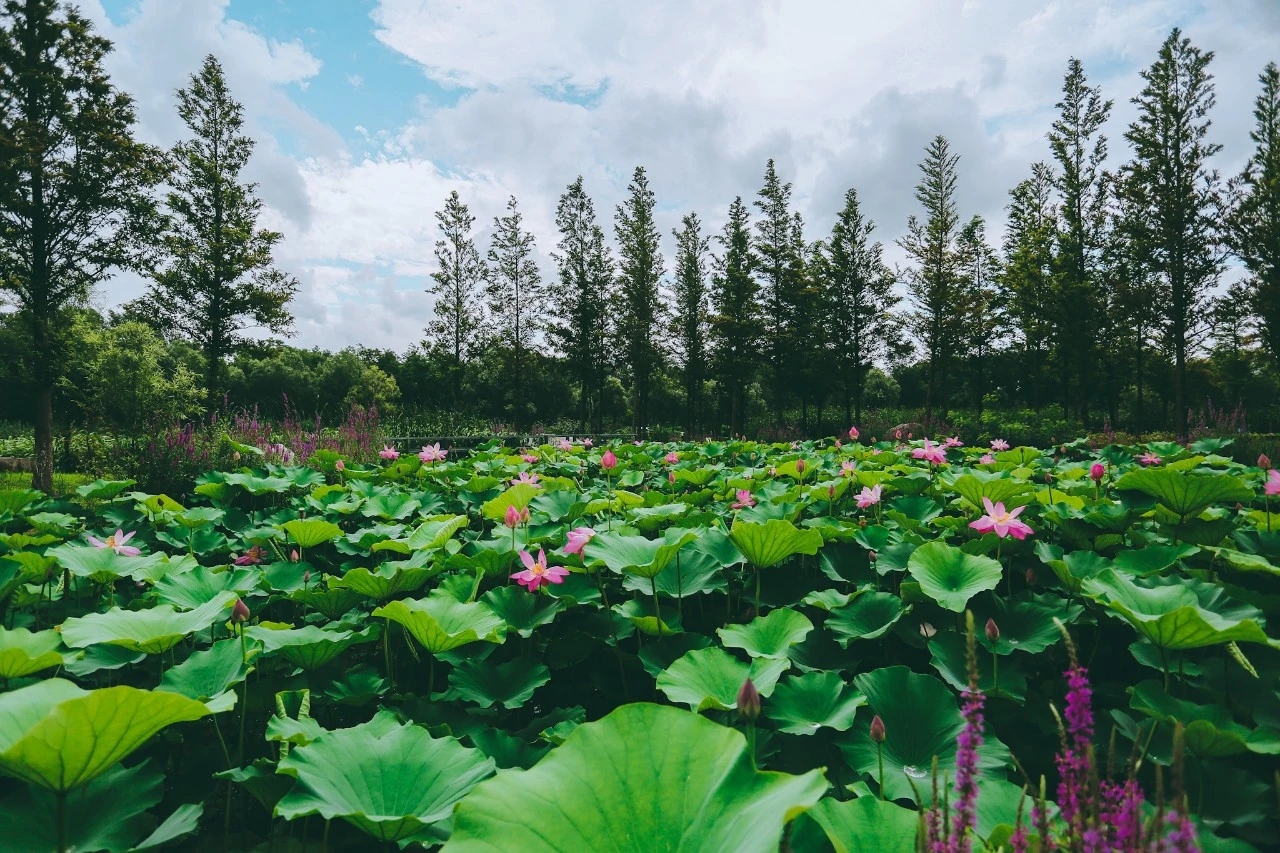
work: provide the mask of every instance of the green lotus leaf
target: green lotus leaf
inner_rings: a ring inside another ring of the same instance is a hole
[[[126,489],[136,485],[136,480],[112,480],[98,479],[90,483],[79,486],[75,490],[77,495],[85,500],[110,500],[116,497]]]
[[[170,724],[198,719],[211,712],[204,704],[174,693],[146,691],[124,685],[87,691],[63,679],[52,678],[0,695],[0,772],[55,792],[67,792],[94,779]]]
[[[1064,554],[1063,549],[1041,541],[1036,544],[1035,551],[1038,558],[1050,568],[1061,584],[1069,591],[1076,594],[1080,593],[1084,581],[1095,576],[1104,570],[1112,567],[1112,561],[1093,551],[1076,551]]]
[[[827,786],[818,769],[800,776],[755,770],[741,734],[684,711],[650,704],[625,705],[598,721],[578,726],[565,742],[528,771],[503,771],[475,788],[455,809],[453,834],[443,853],[559,853],[570,850],[663,851],[733,851],[737,853],[773,853],[778,850],[785,824],[797,814],[816,803]],[[512,803],[539,802],[537,809],[513,810]]]
[[[1198,474],[1178,471],[1164,466],[1130,470],[1116,481],[1115,487],[1120,490],[1134,490],[1149,495],[1184,521],[1195,517],[1214,504],[1230,504],[1253,501],[1255,491],[1232,474]]]
[[[1123,550],[1114,557],[1114,564],[1116,569],[1127,574],[1142,576],[1160,573],[1182,560],[1198,554],[1200,549],[1191,545],[1183,544],[1179,545],[1151,545],[1135,550]]]
[[[437,840],[447,832],[447,821],[456,803],[481,781],[494,773],[494,762],[475,749],[465,747],[452,737],[434,738],[423,728],[409,724],[388,730],[376,720],[351,728],[323,733],[308,745],[296,747],[280,763],[278,772],[296,777],[298,783],[277,803],[274,814],[289,820],[316,813],[327,819],[340,818],[382,842],[405,842],[416,837]]]
[[[107,851],[111,853],[149,849],[195,832],[203,805],[182,805],[160,827],[147,810],[161,803],[164,792],[164,776],[149,760],[130,768],[117,765],[79,789],[70,792],[65,801],[65,849],[69,851]],[[40,789],[27,787],[14,792],[0,803],[0,833],[6,853],[45,853],[57,849],[57,801],[54,795]]]
[[[517,658],[503,663],[494,663],[489,660],[464,660],[452,669],[449,675],[449,698],[458,698],[475,703],[484,709],[499,704],[508,709],[520,708],[529,700],[537,689],[552,680],[549,669],[540,663],[526,659]]]
[[[160,605],[144,611],[130,611],[116,607],[103,614],[92,613],[85,616],[66,620],[60,629],[65,644],[74,648],[82,648],[95,644],[117,645],[132,651],[157,654],[168,651],[192,633],[206,629],[234,604],[237,596],[229,592],[223,593],[195,610],[180,612],[170,605]]]
[[[256,588],[263,575],[259,570],[247,567],[232,568],[220,572],[200,565],[190,571],[167,574],[157,581],[154,588],[160,601],[183,610],[194,610],[213,600],[223,593],[230,592],[240,595]]]
[[[812,735],[822,728],[846,732],[853,724],[857,708],[865,704],[865,698],[833,672],[811,672],[801,675],[793,675],[778,683],[769,702],[764,707],[765,715],[778,724],[779,732],[800,735]]]
[[[1131,688],[1131,704],[1134,709],[1163,722],[1180,723],[1184,726],[1184,743],[1191,754],[1203,759],[1225,758],[1248,752],[1271,755],[1280,754],[1280,730],[1264,727],[1252,729],[1235,721],[1230,710],[1222,704],[1202,705],[1170,696],[1158,681],[1148,680]]]
[[[1002,656],[1016,651],[1037,654],[1062,640],[1062,634],[1054,619],[1070,625],[1084,613],[1083,605],[1070,603],[1050,592],[1042,595],[1022,594],[1012,599],[996,596],[979,601],[974,608],[976,625],[983,626],[990,618],[996,623],[1000,635],[993,649]],[[978,637],[979,644],[989,649],[993,646],[983,635]]]
[[[26,521],[39,533],[66,537],[81,527],[80,519],[75,516],[66,513],[48,512],[38,512],[25,517]]]
[[[537,627],[551,623],[557,614],[565,608],[565,601],[544,596],[534,595],[519,586],[508,585],[493,589],[484,595],[482,599],[510,628],[524,637],[529,637]]]
[[[157,690],[177,693],[206,704],[216,713],[229,709],[235,705],[236,697],[233,688],[243,682],[253,667],[246,663],[240,641],[234,638],[218,641],[207,649],[195,652],[182,663],[165,671]]]
[[[1000,661],[998,667],[994,665],[990,653],[979,646],[976,656],[978,687],[987,697],[1003,697],[1021,705],[1026,700],[1027,682],[1025,674],[1014,660]],[[964,690],[968,684],[966,643],[963,635],[953,632],[939,634],[929,640],[928,647],[932,656],[931,663],[935,670],[956,690]]]
[[[458,530],[466,529],[470,520],[465,516],[444,515],[427,521],[420,525],[406,539],[388,540],[374,544],[371,548],[372,551],[390,550],[405,554],[416,551],[433,549],[443,547]]]
[[[23,627],[7,630],[0,627],[0,679],[5,681],[26,676],[53,667],[63,666],[64,656],[59,650],[62,646],[62,637],[57,630],[45,630],[34,633]]]
[[[727,626],[716,630],[724,647],[742,649],[753,658],[770,658],[785,659],[791,646],[801,642],[814,627],[811,621],[801,613],[785,608],[779,608],[764,616],[757,617],[747,624]]]
[[[324,588],[313,584],[310,588],[298,589],[290,593],[290,599],[316,611],[331,621],[338,620],[364,600],[365,596],[354,590],[340,587]]]
[[[181,526],[192,530],[206,526],[221,523],[225,516],[225,510],[207,507],[198,507],[184,510],[174,517],[174,521]]]
[[[657,686],[671,702],[686,704],[693,710],[699,712],[709,709],[725,711],[735,709],[739,690],[749,676],[763,698],[771,695],[779,677],[789,666],[789,661],[770,658],[755,658],[748,667],[720,648],[713,647],[690,651],[677,660],[656,678]]]
[[[390,492],[371,496],[364,501],[361,512],[366,517],[377,517],[388,521],[404,519],[411,515],[421,506],[420,502],[407,493],[401,492]]]
[[[797,851],[819,848],[803,846],[808,824],[819,827],[834,853],[862,853],[869,850],[878,853],[914,853],[920,813],[892,802],[882,801],[872,796],[862,796],[855,799],[842,802],[831,798],[825,798],[798,819],[792,840],[792,847]]]
[[[970,599],[977,593],[994,589],[999,583],[1003,575],[1001,566],[995,559],[966,553],[960,549],[940,541],[933,541],[922,545],[913,552],[908,564],[908,573],[919,582],[923,592],[945,609],[962,612]]]
[[[691,546],[677,553],[673,563],[669,564],[669,569],[653,577],[658,595],[671,598],[681,598],[704,593],[723,591],[728,583],[720,564],[712,555],[696,550]],[[651,579],[628,572],[623,579],[623,588],[647,595],[651,594],[653,587]]]
[[[384,601],[394,596],[419,590],[433,577],[441,573],[445,567],[441,564],[421,566],[410,566],[411,561],[393,561],[380,564],[373,572],[363,567],[351,568],[343,576],[331,578],[328,585],[332,589],[349,589],[377,601]]]
[[[133,557],[119,555],[113,549],[65,543],[47,550],[46,556],[55,558],[61,566],[75,576],[88,578],[98,583],[107,583],[121,577],[132,577],[140,570],[153,567],[165,561],[165,554],[157,553]]]
[[[1105,605],[1109,612],[1127,622],[1155,645],[1167,650],[1183,650],[1235,642],[1274,644],[1261,627],[1261,612],[1255,608],[1232,601],[1219,586],[1178,578],[1151,579],[1150,586],[1143,586],[1110,568],[1083,583],[1083,594]]]
[[[916,799],[912,783],[924,794],[930,787],[929,774],[934,756],[939,760],[939,774],[955,775],[956,739],[964,727],[964,721],[951,690],[938,678],[914,673],[905,666],[892,666],[855,676],[853,685],[866,696],[869,711],[882,718],[886,735],[882,745],[885,773],[884,788],[887,799]],[[879,760],[877,746],[870,738],[869,727],[872,714],[862,714],[845,740],[838,745],[853,769],[879,781]],[[1008,750],[988,731],[978,752],[979,766],[985,769],[1000,768],[1010,761]]]
[[[508,507],[514,507],[517,511],[527,508],[531,500],[543,492],[539,486],[526,483],[517,483],[507,489],[496,497],[485,502],[481,507],[481,512],[484,518],[497,521],[503,519]]]
[[[374,641],[378,638],[378,626],[370,624],[363,631],[333,630],[309,624],[301,628],[275,629],[262,625],[251,626],[245,630],[246,636],[263,643],[263,654],[268,656],[278,652],[295,665],[307,670],[314,670],[330,662],[352,645]]]
[[[302,548],[311,548],[331,541],[342,534],[341,528],[331,522],[321,519],[293,519],[279,526],[289,535],[292,541]]]
[[[991,474],[982,471],[972,470],[957,478],[949,487],[967,501],[973,511],[984,509],[983,497],[994,502],[1000,502],[1012,507],[1026,502],[1015,499],[1028,494],[1033,490],[1031,484],[1000,474]]]
[[[690,632],[664,634],[661,638],[651,642],[646,642],[637,655],[647,674],[656,679],[660,673],[689,651],[707,648],[712,644],[711,639],[704,635]]]
[[[820,533],[811,529],[801,530],[785,519],[772,519],[763,523],[747,522],[735,519],[729,534],[729,539],[743,555],[748,563],[758,569],[768,568],[779,564],[796,554],[816,555],[824,543]]]
[[[3,559],[17,564],[20,568],[20,581],[24,583],[45,583],[51,578],[58,567],[58,561],[51,556],[42,555],[32,551],[15,551],[5,555]]]
[[[285,493],[291,490],[295,485],[293,481],[287,478],[270,476],[262,477],[247,473],[234,472],[223,475],[223,482],[243,489],[252,495],[261,495],[273,493]]]
[[[681,469],[674,472],[677,483],[687,483],[699,488],[703,488],[719,473],[719,469],[714,467],[705,467],[707,468]]]
[[[866,592],[857,596],[847,605],[832,610],[824,624],[842,646],[847,647],[852,640],[880,638],[909,610],[898,596],[885,592]]]
[[[27,506],[40,500],[45,497],[43,493],[34,489],[25,488],[21,489],[6,489],[0,490],[0,512],[7,512],[13,515],[17,515]]]
[[[476,641],[500,643],[504,640],[505,625],[501,617],[485,604],[480,602],[464,603],[446,595],[432,595],[424,599],[392,601],[373,611],[373,616],[386,618],[399,623],[430,653],[439,654]]]
[[[636,527],[645,533],[652,533],[675,522],[676,519],[688,512],[689,506],[684,503],[670,503],[632,509],[629,516]]]
[[[642,536],[632,536],[605,532],[597,535],[587,544],[584,554],[587,560],[594,562],[603,562],[614,572],[634,574],[647,579],[655,577],[668,567],[679,551],[698,537],[694,531],[680,531],[672,529],[665,538],[652,540]]]

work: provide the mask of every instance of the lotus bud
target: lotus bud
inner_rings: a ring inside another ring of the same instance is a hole
[[[615,454],[610,450],[606,450],[601,459],[600,464],[604,470],[613,470],[617,465],[617,459]]]
[[[1243,504],[1239,502],[1237,502],[1235,506],[1236,511],[1238,512],[1243,510],[1244,508]]]
[[[828,496],[829,500],[833,500],[835,496],[835,485],[828,485]]]
[[[250,610],[242,599],[237,599],[233,607],[230,619],[231,623],[239,624],[248,620],[250,616]]]
[[[299,552],[296,548],[291,551],[290,558],[291,562],[298,562],[300,558]]]
[[[672,451],[665,456],[665,461],[669,464],[675,464],[679,462],[679,458],[676,452]]]
[[[839,450],[843,446],[841,441],[838,437],[834,441],[834,445],[835,449]]]
[[[860,528],[865,528],[867,525],[867,520],[864,516],[859,519],[859,524]]]
[[[509,505],[506,510],[504,516],[504,524],[509,528],[515,528],[520,522],[520,513],[514,505]]]
[[[310,584],[309,583],[311,578],[311,574],[309,570],[305,570],[303,577],[304,583],[304,587]]]
[[[998,627],[993,618],[989,618],[987,621],[984,629],[985,635],[989,642],[994,643],[998,641],[1000,636],[1000,632]]]
[[[759,716],[761,708],[761,701],[759,693],[749,676],[744,682],[738,693],[736,701],[738,714],[744,719],[752,722]]]
[[[886,737],[885,727],[882,718],[878,714],[873,717],[870,726],[870,738],[874,743],[881,744],[885,741]]]
[[[870,562],[874,563],[877,559],[877,551],[871,550],[868,555]]]
[[[531,517],[529,508],[527,507],[521,509],[519,516],[519,520],[524,523],[529,523]]]
[[[929,639],[936,635],[937,629],[929,623],[925,622],[921,622],[919,628],[920,635],[926,639]]]
[[[848,433],[850,440],[856,441],[860,434],[856,426],[850,426]]]
[[[1271,466],[1271,461],[1265,453],[1260,453],[1257,460],[1258,467],[1265,469],[1269,469]]]
[[[805,463],[803,459],[798,459],[796,462],[796,467],[797,473],[803,473],[805,469]]]
[[[668,481],[670,485],[675,485],[676,479],[674,472],[669,472],[668,477]]]
[[[1100,482],[1104,478],[1106,470],[1104,465],[1099,462],[1095,462],[1090,469],[1090,478],[1096,482]]]
[[[233,460],[238,462],[241,458],[241,454],[238,450],[233,452],[232,456]]]
[[[336,471],[341,472],[345,470],[345,464],[343,460],[340,459],[336,461],[335,466]]]

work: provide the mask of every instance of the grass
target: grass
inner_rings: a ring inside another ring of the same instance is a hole
[[[87,474],[77,473],[55,473],[53,477],[53,492],[55,496],[71,494],[79,486],[93,481],[93,477]],[[0,490],[32,488],[32,474],[28,472],[0,472]]]

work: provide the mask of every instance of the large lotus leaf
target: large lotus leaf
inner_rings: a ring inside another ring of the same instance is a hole
[[[1199,582],[1173,578],[1152,582],[1153,586],[1143,586],[1110,568],[1083,583],[1084,594],[1104,604],[1110,612],[1129,623],[1143,636],[1159,647],[1171,650],[1183,650],[1235,642],[1274,644],[1260,626],[1261,613],[1257,609],[1231,601],[1219,587]]]
[[[302,669],[313,670],[323,666],[333,660],[350,646],[375,640],[378,636],[377,625],[369,625],[362,631],[332,630],[313,625],[289,629],[274,629],[261,624],[246,628],[245,636],[263,643],[263,655],[278,653]]]
[[[96,644],[110,644],[149,654],[159,654],[172,648],[192,633],[208,628],[222,613],[233,605],[237,597],[234,593],[220,593],[216,598],[194,610],[181,612],[169,605],[159,605],[148,610],[136,611],[113,608],[104,614],[92,613],[85,616],[66,620],[60,628],[65,643],[72,648],[81,648]]]
[[[834,853],[914,853],[919,822],[919,812],[872,796],[862,796],[855,799],[842,802],[832,798],[825,798],[798,820],[792,839],[792,846],[794,850],[818,849],[816,845],[811,848],[805,846],[809,820],[822,831]]]
[[[678,552],[697,538],[696,532],[671,530],[661,539],[651,540],[644,537],[603,532],[593,537],[584,550],[585,557],[592,562],[601,561],[612,571],[632,574],[646,578],[654,578],[670,565]]]
[[[280,526],[289,536],[292,541],[302,548],[311,548],[333,540],[342,534],[341,528],[331,522],[321,519],[294,519],[284,523]]]
[[[297,777],[297,783],[276,805],[275,814],[289,820],[316,813],[327,819],[342,818],[382,842],[403,842],[449,818],[455,804],[478,783],[495,772],[494,762],[475,749],[465,747],[452,737],[434,738],[424,729],[412,724],[388,730],[375,719],[372,723],[322,734],[310,744],[294,748],[280,763],[279,772]]]
[[[691,546],[679,552],[669,570],[661,573],[654,578],[659,596],[678,598],[724,590],[727,582],[720,563],[712,556]],[[622,580],[625,589],[649,595],[653,588],[650,579],[629,573]]]
[[[503,771],[479,786],[457,806],[452,836],[444,853],[562,853],[566,851],[614,851],[618,853],[653,853],[683,851],[777,852],[786,822],[819,800],[827,785],[817,769],[800,776],[756,770],[742,734],[681,710],[648,704],[634,704],[621,707],[599,721],[579,725],[564,743],[528,771]],[[538,808],[515,809],[512,804],[534,802]]]
[[[282,477],[267,476],[261,477],[248,473],[235,472],[223,475],[223,482],[234,486],[238,486],[253,495],[260,495],[272,493],[286,493],[295,485],[292,480]]]
[[[900,597],[886,592],[866,592],[858,595],[846,605],[832,610],[824,625],[845,648],[852,640],[880,638],[907,612]]]
[[[1076,551],[1064,554],[1063,549],[1041,541],[1036,544],[1035,551],[1038,558],[1050,568],[1064,588],[1073,593],[1080,593],[1084,580],[1095,576],[1102,571],[1112,567],[1112,561],[1093,551]]]
[[[972,509],[978,510],[983,508],[983,497],[995,502],[1004,503],[1008,506],[1015,506],[1026,501],[1014,500],[1019,496],[1030,493],[1033,489],[1031,484],[1006,476],[989,474],[979,471],[971,471],[959,477],[951,484],[951,488],[969,503]]]
[[[922,591],[945,609],[962,612],[970,599],[979,592],[995,589],[1002,577],[1002,567],[995,559],[966,553],[960,549],[940,541],[923,544],[913,552],[908,564],[908,573],[920,583]]]
[[[136,484],[135,480],[112,480],[98,479],[90,483],[76,487],[76,494],[85,500],[110,500],[116,497],[126,489]]]
[[[500,643],[504,637],[505,624],[500,616],[482,602],[463,603],[447,595],[433,595],[424,599],[393,601],[373,611],[373,616],[386,618],[402,624],[429,653],[436,654],[454,649],[472,642],[481,641]]]
[[[925,795],[931,784],[928,778],[933,758],[938,757],[940,774],[954,775],[958,736],[964,727],[964,721],[951,690],[938,678],[914,673],[904,666],[892,666],[857,675],[853,683],[866,697],[869,710],[883,719],[886,739],[882,745],[885,771],[884,788],[888,799],[916,799],[911,782]],[[879,781],[878,750],[869,733],[871,714],[864,714],[840,747],[853,769]],[[1009,752],[988,731],[978,754],[980,767],[992,770],[1009,762]]]
[[[377,517],[387,520],[397,520],[406,518],[420,507],[420,503],[409,494],[402,492],[390,492],[371,496],[365,500],[360,512],[367,517]]]
[[[234,705],[236,697],[233,688],[244,680],[253,667],[245,663],[243,650],[239,640],[232,638],[214,643],[210,648],[195,652],[182,663],[165,671],[157,690],[177,693],[207,704],[216,712],[228,709]]]
[[[198,566],[190,571],[174,574],[168,574],[156,581],[155,590],[160,601],[184,610],[194,610],[213,600],[226,591],[240,594],[255,588],[263,575],[259,570],[247,567],[234,568],[223,571],[215,571],[203,566]]]
[[[32,633],[28,629],[20,627],[10,630],[0,629],[0,680],[8,680],[21,677],[53,667],[61,666],[64,661],[63,655],[59,650],[62,645],[61,635],[55,630],[48,630]]]
[[[1083,605],[1070,603],[1051,593],[1041,595],[1021,594],[1013,599],[997,596],[988,597],[978,602],[973,609],[977,625],[985,625],[988,619],[993,619],[999,630],[999,637],[993,649],[1002,656],[1018,651],[1036,654],[1060,641],[1063,636],[1054,619],[1070,625],[1085,611]],[[978,642],[989,649],[993,645],[981,636]]]
[[[392,561],[380,564],[373,572],[363,567],[357,567],[349,570],[341,577],[330,578],[329,585],[331,589],[350,589],[376,601],[384,601],[394,596],[419,590],[432,578],[445,569],[443,565],[410,566],[411,561]]]
[[[1155,498],[1170,511],[1184,519],[1193,518],[1214,504],[1248,502],[1255,498],[1254,490],[1232,474],[1196,474],[1178,471],[1165,467],[1151,467],[1131,470],[1118,479],[1114,486],[1120,490],[1136,490]]]
[[[1177,722],[1183,724],[1186,748],[1195,756],[1208,759],[1229,757],[1249,751],[1269,755],[1280,754],[1280,730],[1266,727],[1252,729],[1235,721],[1230,710],[1222,704],[1202,705],[1170,696],[1158,681],[1150,680],[1131,687],[1131,704],[1134,709],[1164,722]]]
[[[818,531],[810,529],[801,530],[786,519],[772,519],[763,523],[757,523],[735,520],[728,537],[751,565],[759,569],[772,567],[797,554],[815,555],[823,545],[822,535]]]
[[[535,595],[518,586],[508,585],[493,589],[483,596],[482,601],[501,617],[511,629],[517,632],[523,637],[529,637],[537,627],[551,623],[557,614],[565,608],[565,602],[557,598]]]
[[[514,507],[517,511],[527,508],[531,500],[542,493],[542,489],[536,485],[525,483],[518,483],[510,487],[493,499],[487,501],[481,506],[482,517],[493,520],[499,520],[503,518],[508,507]]]
[[[520,708],[529,700],[537,689],[551,680],[551,673],[545,665],[530,660],[517,658],[503,663],[495,663],[490,660],[464,660],[449,673],[450,696],[473,702],[485,709],[499,704],[508,709]]]
[[[27,488],[25,489],[6,489],[0,490],[0,512],[8,512],[15,515],[19,513],[27,506],[44,498],[44,494],[36,490]]]
[[[117,765],[81,788],[70,792],[65,801],[65,849],[70,853],[101,851],[116,853],[153,848],[194,832],[204,808],[200,805],[183,805],[159,827],[147,810],[161,802],[164,792],[164,775],[149,761],[130,768]],[[58,849],[56,796],[37,788],[23,787],[0,802],[0,833],[6,853],[46,853]]]
[[[1022,704],[1026,700],[1027,683],[1026,676],[1014,660],[1000,661],[997,667],[988,651],[978,647],[976,658],[978,680],[976,685],[985,695],[991,697],[998,696]],[[932,655],[931,664],[952,687],[958,690],[964,689],[968,683],[966,643],[963,635],[953,632],[939,634],[928,641],[928,647]]]
[[[739,690],[749,676],[762,697],[768,697],[773,691],[779,677],[789,666],[789,661],[769,658],[755,658],[749,667],[721,649],[713,647],[690,651],[677,660],[656,678],[657,687],[673,702],[689,705],[690,709],[701,712],[708,709],[723,710],[735,710]]]
[[[1134,575],[1142,576],[1160,573],[1179,561],[1195,555],[1200,549],[1190,545],[1182,544],[1178,545],[1151,545],[1135,550],[1122,550],[1114,557],[1114,564],[1117,570]]]
[[[0,772],[56,792],[65,792],[91,781],[171,723],[196,720],[210,713],[208,706],[176,693],[146,691],[124,685],[86,691],[68,681],[54,677],[0,696]]]
[[[165,555],[157,553],[133,557],[119,555],[113,549],[65,543],[47,550],[46,556],[55,558],[61,566],[73,575],[92,579],[96,582],[103,583],[122,577],[131,577],[140,570],[164,562]]]
[[[465,516],[446,515],[429,520],[418,526],[409,536],[402,539],[386,540],[372,545],[371,551],[392,551],[403,554],[443,547],[456,532],[467,527],[470,520]]]
[[[754,658],[786,658],[788,650],[794,645],[803,641],[813,628],[812,622],[804,614],[785,608],[779,608],[764,616],[757,617],[747,624],[733,624],[717,630],[724,648],[741,648]]]
[[[845,731],[853,725],[857,708],[865,704],[865,698],[849,685],[836,672],[812,672],[801,675],[791,676],[777,684],[770,700],[764,707],[765,716],[777,723],[780,731],[798,735],[812,735],[822,728]]]

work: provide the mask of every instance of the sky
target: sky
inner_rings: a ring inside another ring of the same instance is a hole
[[[481,250],[509,195],[516,196],[536,241],[544,278],[553,276],[554,210],[559,193],[581,173],[607,233],[635,166],[645,166],[654,195],[669,268],[675,252],[671,231],[690,210],[717,232],[734,197],[755,198],[769,157],[792,189],[810,241],[828,234],[847,188],[856,188],[892,263],[903,259],[894,242],[906,228],[924,145],[944,133],[960,156],[958,197],[961,216],[982,215],[998,241],[1009,190],[1049,153],[1046,138],[1069,57],[1080,58],[1091,81],[1116,102],[1108,132],[1113,168],[1128,158],[1123,135],[1146,67],[1173,26],[1217,56],[1211,66],[1217,89],[1212,139],[1224,145],[1215,165],[1225,176],[1238,172],[1250,150],[1251,109],[1261,68],[1280,59],[1280,0],[632,0],[85,0],[77,5],[116,46],[105,62],[117,85],[136,98],[141,140],[168,147],[184,135],[174,95],[210,52],[219,58],[257,146],[245,173],[265,203],[262,225],[283,232],[276,264],[299,279],[294,345],[332,349],[360,345],[401,351],[421,341],[433,307],[427,291],[437,233],[434,213],[454,189],[475,215]],[[143,293],[145,281],[122,273],[101,287],[94,303],[104,310]]]

